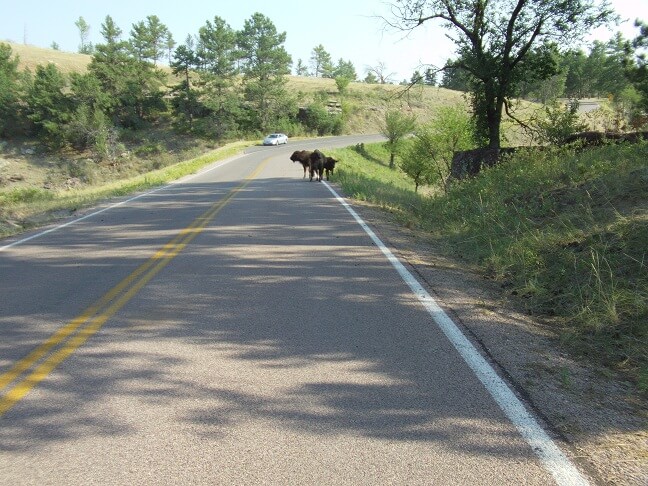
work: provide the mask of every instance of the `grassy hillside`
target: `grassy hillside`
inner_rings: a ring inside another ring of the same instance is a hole
[[[370,85],[363,83],[351,83],[344,100],[348,107],[349,118],[346,131],[350,133],[375,133],[386,110],[391,107],[401,107],[415,113],[421,121],[428,120],[435,107],[465,102],[462,93],[442,88],[423,86],[404,92],[403,87],[392,85]],[[19,57],[20,69],[27,68],[33,72],[38,64],[54,63],[62,73],[85,72],[92,56],[54,50],[19,44],[9,43],[13,53]],[[333,79],[295,76],[288,76],[288,91],[296,95],[301,103],[305,105],[309,103],[315,94],[326,93],[331,102],[338,103],[342,101]],[[170,75],[169,85],[176,81]]]
[[[77,72],[85,72],[91,60],[91,56],[77,53],[72,53],[28,45],[5,42],[10,45],[13,54],[19,57],[20,62],[19,69],[28,69],[34,72],[37,65],[41,65],[49,63],[55,64],[62,73]]]

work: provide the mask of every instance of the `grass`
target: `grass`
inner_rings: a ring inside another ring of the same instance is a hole
[[[627,373],[644,393],[648,393],[648,144],[612,146],[580,152],[565,150],[521,153],[471,180],[453,184],[448,194],[436,191],[421,195],[415,194],[413,184],[399,171],[391,171],[386,165],[389,156],[381,145],[368,145],[362,150],[350,148],[337,151],[335,155],[343,161],[336,176],[346,195],[373,203],[393,213],[403,224],[423,231],[449,254],[477,266],[487,277],[496,279],[528,313],[545,318],[571,349],[607,367]]]

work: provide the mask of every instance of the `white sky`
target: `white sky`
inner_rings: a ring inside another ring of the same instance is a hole
[[[90,41],[95,44],[103,42],[99,31],[106,15],[110,15],[127,38],[134,23],[145,20],[148,15],[157,15],[170,30],[178,44],[184,43],[188,34],[195,35],[200,27],[216,16],[222,17],[232,28],[239,30],[256,11],[270,18],[279,31],[287,34],[285,46],[295,65],[300,57],[307,66],[314,47],[321,44],[336,62],[341,58],[354,64],[359,77],[364,78],[367,66],[375,66],[382,61],[396,82],[409,79],[415,70],[424,70],[426,64],[442,65],[447,58],[453,56],[453,44],[445,38],[444,30],[433,24],[425,24],[405,38],[402,33],[386,30],[379,16],[389,16],[389,2],[377,0],[319,0],[315,1],[279,0],[272,1],[246,0],[183,0],[179,2],[169,2],[157,0],[22,0],[18,1],[0,0],[0,32],[0,39],[48,48],[55,41],[63,51],[77,52],[80,41],[75,23],[81,15],[90,26]],[[648,21],[648,0],[612,0],[611,4],[626,22],[610,31],[598,30],[589,39],[607,40],[615,31],[621,31],[627,39],[634,37],[638,31],[632,26],[636,17]]]

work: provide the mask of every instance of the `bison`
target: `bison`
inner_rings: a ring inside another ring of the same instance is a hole
[[[335,165],[335,164],[339,161],[335,159],[327,156],[325,161],[324,164],[324,168],[326,175],[326,179],[329,180],[329,173],[333,173]]]
[[[303,177],[304,178],[306,177],[306,173],[310,166],[310,156],[312,152],[304,150],[294,151],[290,158],[293,162],[299,162],[302,164],[304,172]]]
[[[317,174],[318,180],[321,182],[323,178],[324,166],[327,159],[325,155],[317,149],[310,154],[309,161],[309,165],[310,181],[312,181],[314,174]]]

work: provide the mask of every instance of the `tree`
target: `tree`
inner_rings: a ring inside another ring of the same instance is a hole
[[[311,64],[313,75],[316,77],[330,77],[333,71],[333,67],[331,55],[330,55],[321,44],[312,49],[311,55]]]
[[[131,43],[120,40],[122,31],[116,25],[111,17],[107,16],[105,21],[102,25],[102,34],[106,43],[96,46],[94,55],[88,69],[98,80],[102,87],[103,92],[107,94],[111,104],[107,109],[107,113],[116,124],[135,127],[150,117],[163,107],[161,86],[165,78],[165,74],[148,62],[133,57]]]
[[[216,16],[212,22],[208,21],[199,31],[197,52],[196,56],[202,90],[202,97],[205,106],[211,114],[209,129],[212,135],[218,138],[235,132],[237,128],[236,118],[238,117],[240,103],[235,88],[236,78],[239,72],[236,64],[240,54],[237,48],[237,34],[223,18]]]
[[[408,84],[406,81],[402,83],[401,84],[405,85],[409,84],[410,85],[418,85],[423,84],[424,78],[422,74],[417,70],[413,74]]]
[[[18,71],[19,59],[17,56],[12,56],[12,50],[9,44],[0,43],[0,136],[4,136],[16,129],[18,118],[17,114],[19,111],[21,93],[20,80],[20,75]]]
[[[626,61],[626,72],[634,87],[641,97],[641,107],[644,112],[648,112],[648,57],[643,53],[636,52],[632,53],[629,46],[627,48],[628,59]],[[632,47],[636,50],[648,48],[648,23],[636,19],[635,26],[641,30],[636,38],[632,40]],[[630,59],[633,55],[637,58],[634,60]]]
[[[469,149],[474,147],[474,132],[473,121],[469,113],[462,106],[454,106],[450,107],[443,107],[438,110],[431,122],[416,128],[412,142],[408,145],[400,164],[401,169],[414,180],[417,190],[420,185],[439,182],[447,192],[452,159],[455,152]]]
[[[618,33],[605,44],[605,54],[603,64],[600,69],[601,75],[597,80],[597,90],[604,96],[610,97],[614,100],[618,99],[625,90],[630,86],[630,82],[627,78],[624,67],[626,56],[627,48],[629,41],[623,37],[621,33]]]
[[[586,83],[585,78],[585,66],[587,59],[586,55],[581,49],[576,50],[570,50],[565,53],[561,61],[561,69],[566,71],[565,86],[564,95],[571,99],[580,99],[584,97],[584,87]]]
[[[173,51],[176,45],[177,45],[170,31],[168,31],[165,37],[164,44],[167,50],[167,59],[169,63],[169,65],[172,61],[172,57]]]
[[[36,129],[37,134],[48,147],[55,149],[64,145],[64,125],[69,121],[71,112],[71,104],[64,92],[67,86],[65,78],[54,64],[37,65],[33,82],[27,94],[27,111],[29,120],[33,122]]]
[[[334,78],[336,85],[337,88],[340,94],[343,95],[345,94],[349,84],[351,80],[348,78],[343,76],[339,76]]]
[[[593,0],[544,0],[503,0],[459,2],[452,0],[399,0],[393,4],[393,20],[387,21],[393,26],[402,30],[412,30],[426,22],[438,21],[451,31],[459,57],[456,62],[450,62],[445,66],[463,69],[470,74],[472,99],[477,131],[490,148],[499,148],[501,141],[501,127],[503,110],[508,108],[509,99],[515,96],[520,82],[524,79],[546,79],[557,72],[551,56],[544,55],[544,47],[554,42],[563,46],[568,46],[596,27],[604,24],[613,18],[613,13],[606,2],[595,4]],[[529,62],[533,52],[533,62]]]
[[[390,152],[390,159],[389,166],[392,170],[395,166],[394,160],[396,155],[402,147],[404,138],[413,131],[416,125],[416,117],[413,115],[408,115],[399,110],[390,110],[385,115],[385,119],[380,128],[380,133],[387,138],[385,144]]]
[[[88,42],[88,38],[90,33],[90,26],[85,20],[81,15],[75,23],[75,26],[78,28],[81,41],[77,52],[84,54],[92,54],[93,50],[92,44]]]
[[[375,66],[368,66],[366,69],[367,75],[372,74],[375,78],[379,84],[388,84],[393,82],[393,77],[395,73],[389,73],[386,66],[384,62],[380,62]]]
[[[460,67],[458,60],[449,60],[447,65],[444,67],[442,79],[440,85],[445,88],[457,91],[469,92],[471,88],[470,76],[468,72]]]
[[[303,63],[302,59],[298,59],[297,64],[295,68],[295,74],[298,76],[309,76],[308,69]]]
[[[427,68],[424,75],[424,83],[429,86],[436,86],[437,80],[437,74],[435,70],[431,68]]]
[[[240,50],[241,70],[243,74],[244,96],[249,105],[249,111],[252,127],[266,131],[279,120],[296,111],[296,106],[289,100],[285,89],[286,77],[290,73],[291,57],[284,48],[286,32],[278,33],[272,21],[260,13],[254,13],[251,18],[245,21],[243,29],[237,33],[237,44]]]
[[[139,61],[147,60],[151,60],[155,66],[157,60],[161,58],[167,50],[167,42],[169,34],[169,30],[160,20],[155,14],[147,17],[146,22],[140,21],[132,26],[130,42]]]
[[[333,73],[333,78],[342,77],[348,79],[351,81],[357,81],[357,74],[354,66],[351,61],[344,61],[341,57]]]
[[[367,72],[365,78],[364,77],[364,82],[367,84],[376,84],[378,83],[378,79],[374,73],[372,72]]]
[[[199,102],[198,104],[199,93],[193,88],[191,80],[191,73],[197,63],[197,59],[189,41],[187,44],[179,46],[175,51],[173,60],[170,66],[174,75],[182,77],[182,81],[177,85],[172,88],[172,105],[176,114],[180,117],[182,126],[186,122],[188,129],[192,131],[194,118],[199,110]]]

